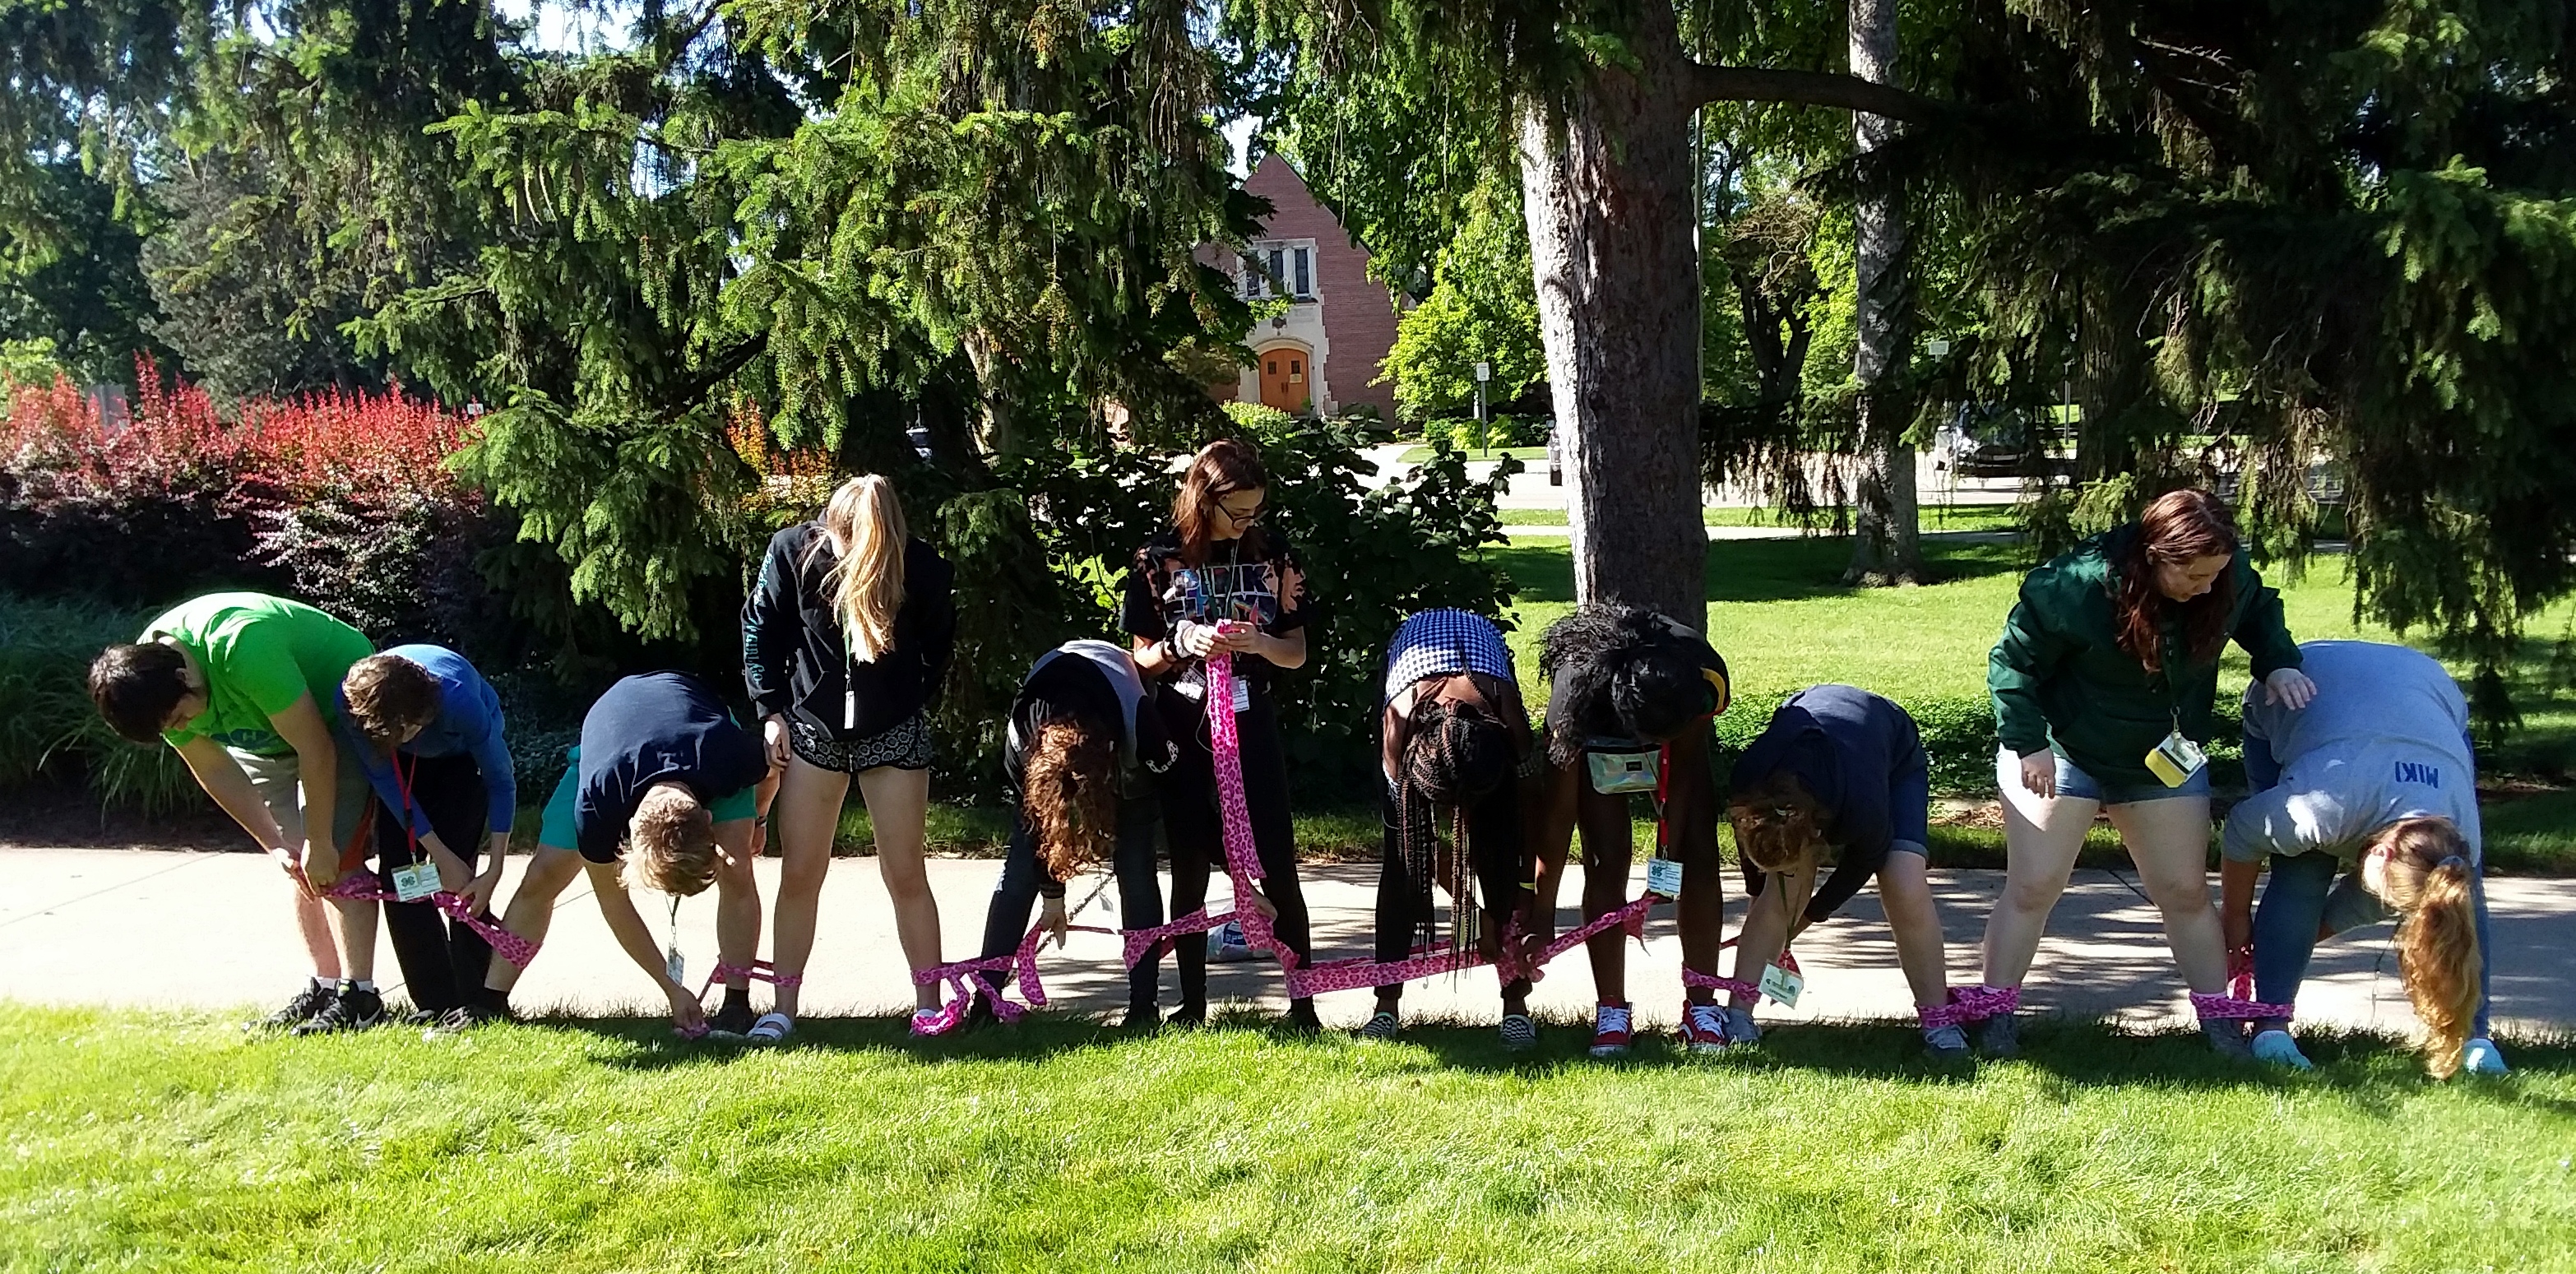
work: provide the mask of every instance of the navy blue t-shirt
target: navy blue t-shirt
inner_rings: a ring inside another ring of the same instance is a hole
[[[1892,843],[1896,818],[1890,799],[1897,778],[1924,763],[1918,727],[1894,702],[1854,686],[1827,684],[1799,691],[1776,710],[1764,731],[1742,754],[1732,772],[1732,788],[1739,792],[1778,770],[1794,774],[1830,819],[1828,838],[1839,852],[1833,876],[1818,886],[1806,913],[1811,921],[1829,917],[1883,866]],[[1746,863],[1748,889],[1758,894],[1764,885],[1761,874]]]
[[[768,773],[766,753],[759,736],[737,724],[719,696],[701,680],[677,671],[626,677],[609,688],[591,707],[582,725],[574,817],[575,838],[581,857],[596,863],[613,863],[641,796],[654,782],[681,781],[708,805],[760,782]]]

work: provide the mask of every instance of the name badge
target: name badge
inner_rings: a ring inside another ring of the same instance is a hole
[[[392,885],[398,901],[406,903],[417,902],[434,895],[439,889],[439,879],[435,866],[425,861],[396,869],[391,874]]]
[[[1677,860],[1659,857],[1648,860],[1646,888],[1648,892],[1668,899],[1677,898],[1681,888],[1684,864]]]
[[[1788,1008],[1794,1008],[1803,988],[1803,977],[1774,962],[1764,968],[1759,985],[1760,994]]]
[[[667,949],[665,972],[670,982],[676,985],[684,985],[686,968],[684,957],[675,945]]]
[[[2180,787],[2205,766],[2206,756],[2202,749],[2177,731],[2171,733],[2144,758],[2147,768],[2168,787]]]

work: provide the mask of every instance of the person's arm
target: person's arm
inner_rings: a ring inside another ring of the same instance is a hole
[[[757,715],[762,719],[766,745],[776,762],[786,748],[785,714],[792,708],[792,665],[802,634],[799,570],[783,536],[773,538],[764,556],[760,576],[745,600],[741,621],[745,683]]]
[[[2261,862],[2224,858],[2221,865],[2221,914],[2225,946],[2230,953],[2250,946],[2252,931],[2252,908],[2262,867]]]
[[[1792,928],[1791,937],[1809,924],[1827,919],[1838,911],[1885,864],[1886,852],[1871,854],[1846,849],[1833,872],[1815,892]],[[1808,883],[1813,884],[1813,868],[1807,875]]]
[[[1989,683],[2001,744],[2022,760],[2022,779],[2027,789],[2042,796],[2054,796],[2054,761],[2048,756],[2050,732],[2041,698],[2042,687],[2058,674],[2077,646],[2051,625],[2043,593],[2034,580],[2025,582],[2019,602],[2008,615],[2002,635],[1990,654]]]
[[[242,827],[264,851],[294,855],[298,848],[284,845],[283,831],[245,772],[221,744],[200,735],[173,746],[207,795]]]
[[[298,755],[298,775],[305,825],[302,868],[315,888],[327,890],[340,876],[340,847],[334,844],[339,751],[328,726],[309,692],[269,719],[274,730]]]
[[[1386,787],[1392,792],[1397,786],[1402,754],[1408,734],[1409,714],[1419,690],[1409,688],[1387,704],[1382,713],[1381,726],[1381,766]]]
[[[926,599],[920,634],[922,663],[927,706],[935,707],[939,701],[946,673],[953,657],[957,625],[952,573],[943,571],[931,596]]]
[[[2282,770],[2269,741],[2264,708],[2249,685],[2242,717],[2242,757],[2250,791],[2257,794],[2266,791],[2279,784]]]
[[[688,1034],[704,1026],[704,1010],[697,998],[669,977],[663,952],[656,948],[651,932],[626,891],[619,864],[586,861],[584,865],[603,918],[623,951],[666,994],[675,1027]]]
[[[1302,668],[1308,656],[1307,623],[1309,616],[1303,572],[1290,559],[1278,566],[1278,599],[1281,609],[1280,617],[1267,629],[1256,627],[1217,638],[1223,648],[1260,657],[1282,671]]]
[[[2231,637],[2250,656],[2254,676],[2265,688],[2266,702],[2280,704],[2294,710],[2304,708],[2317,692],[2314,683],[2303,673],[2303,655],[2286,625],[2279,591],[2263,583],[2259,575],[2240,553],[2232,565],[2240,594],[2249,597]]]

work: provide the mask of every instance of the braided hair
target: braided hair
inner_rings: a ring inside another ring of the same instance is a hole
[[[1708,686],[1702,675],[1699,652],[1689,640],[1671,630],[1655,612],[1616,603],[1585,604],[1550,626],[1542,636],[1541,672],[1555,687],[1547,720],[1549,760],[1559,768],[1571,767],[1582,753],[1587,736],[1605,735],[1645,740],[1669,738],[1708,708]]]
[[[1516,771],[1511,740],[1502,722],[1481,708],[1449,699],[1427,698],[1418,704],[1399,764],[1398,826],[1416,896],[1416,945],[1427,947],[1434,941],[1432,887],[1437,874],[1452,898],[1451,950],[1463,952],[1481,930],[1468,849],[1466,808],[1508,782]],[[1451,812],[1451,853],[1446,872],[1435,871],[1436,814],[1444,806]]]

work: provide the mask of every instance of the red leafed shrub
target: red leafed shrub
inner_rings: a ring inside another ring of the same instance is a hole
[[[228,416],[200,388],[164,380],[148,361],[138,365],[138,390],[129,406],[108,412],[68,384],[8,387],[0,438],[0,587],[31,594],[82,594],[128,604],[157,605],[221,587],[246,587],[304,595],[382,638],[448,636],[424,599],[455,596],[475,586],[446,576],[473,569],[455,547],[480,541],[481,501],[443,463],[463,442],[467,423],[434,403],[389,392],[241,402]]]

